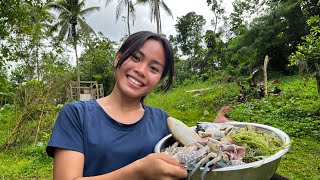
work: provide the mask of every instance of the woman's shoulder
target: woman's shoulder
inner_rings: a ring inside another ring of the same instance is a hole
[[[80,101],[73,101],[66,104],[63,106],[76,107],[84,107],[92,105],[96,105],[96,100],[94,99],[90,99],[92,100]]]
[[[151,114],[155,114],[160,115],[168,116],[167,112],[164,110],[160,108],[146,105],[144,105],[145,109],[148,109],[146,110],[150,111]]]
[[[97,105],[96,100],[92,99],[91,100],[83,101],[76,101],[70,102],[64,105],[62,109],[63,110],[67,111],[70,110],[89,110],[95,108]]]
[[[148,105],[145,105],[144,103],[144,107],[149,109],[150,110],[155,111],[164,112],[166,111],[160,108]]]

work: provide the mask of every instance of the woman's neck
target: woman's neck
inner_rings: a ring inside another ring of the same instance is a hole
[[[121,96],[121,94],[119,94],[113,91],[111,94],[103,98],[97,100],[98,104],[102,107],[107,114],[115,120],[121,123],[126,124],[132,124],[138,121],[143,117],[144,113],[144,109],[141,103],[140,104],[140,99],[134,98],[129,98],[125,96]]]
[[[113,92],[111,94],[105,97],[103,101],[104,101],[103,105],[111,106],[125,112],[128,111],[137,110],[141,108],[142,108],[142,106],[140,102],[140,99],[133,98],[129,98],[124,96],[121,96],[120,94]]]

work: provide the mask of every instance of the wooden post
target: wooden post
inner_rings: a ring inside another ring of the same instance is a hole
[[[72,88],[72,83],[71,81],[69,85],[70,91],[70,100],[73,100],[73,88],[72,90],[73,86]]]
[[[268,86],[267,77],[267,67],[269,60],[268,55],[266,55],[264,61],[263,74],[264,72],[264,87],[265,91],[264,89],[264,95],[267,96],[268,95],[267,84]]]
[[[99,85],[96,81],[95,86],[96,84],[96,99],[100,98],[99,97]]]

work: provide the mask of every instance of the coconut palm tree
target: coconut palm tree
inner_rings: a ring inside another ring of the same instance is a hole
[[[77,46],[79,37],[79,30],[87,34],[91,34],[91,33],[95,34],[94,30],[85,22],[84,15],[88,14],[100,9],[100,7],[96,7],[84,8],[85,4],[84,5],[84,0],[57,0],[54,2],[48,3],[47,6],[48,8],[53,9],[59,12],[58,20],[52,27],[52,31],[59,31],[59,36],[63,38],[67,37],[67,38],[71,40],[75,52],[77,68],[77,73],[78,99],[80,96],[80,68],[78,56],[77,51]]]
[[[168,7],[164,2],[163,0],[137,0],[137,3],[135,4],[146,4],[148,3],[150,7],[151,11],[150,15],[151,21],[156,20],[157,26],[157,33],[160,34],[161,32],[161,22],[160,11],[160,7],[162,7],[168,15],[172,16],[173,17],[171,10]]]
[[[135,9],[133,4],[131,0],[118,0],[118,4],[116,10],[116,20],[118,21],[119,18],[122,13],[123,9],[126,9],[127,11],[127,18],[126,16],[127,22],[128,34],[130,37],[130,15],[132,18],[132,22],[134,26],[134,21],[136,16],[135,15]],[[106,0],[106,6],[113,1],[114,0]]]

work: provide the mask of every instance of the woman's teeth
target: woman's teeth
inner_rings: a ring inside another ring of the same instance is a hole
[[[128,79],[133,83],[139,86],[143,86],[141,85],[143,84],[133,78],[129,76],[128,75]]]

